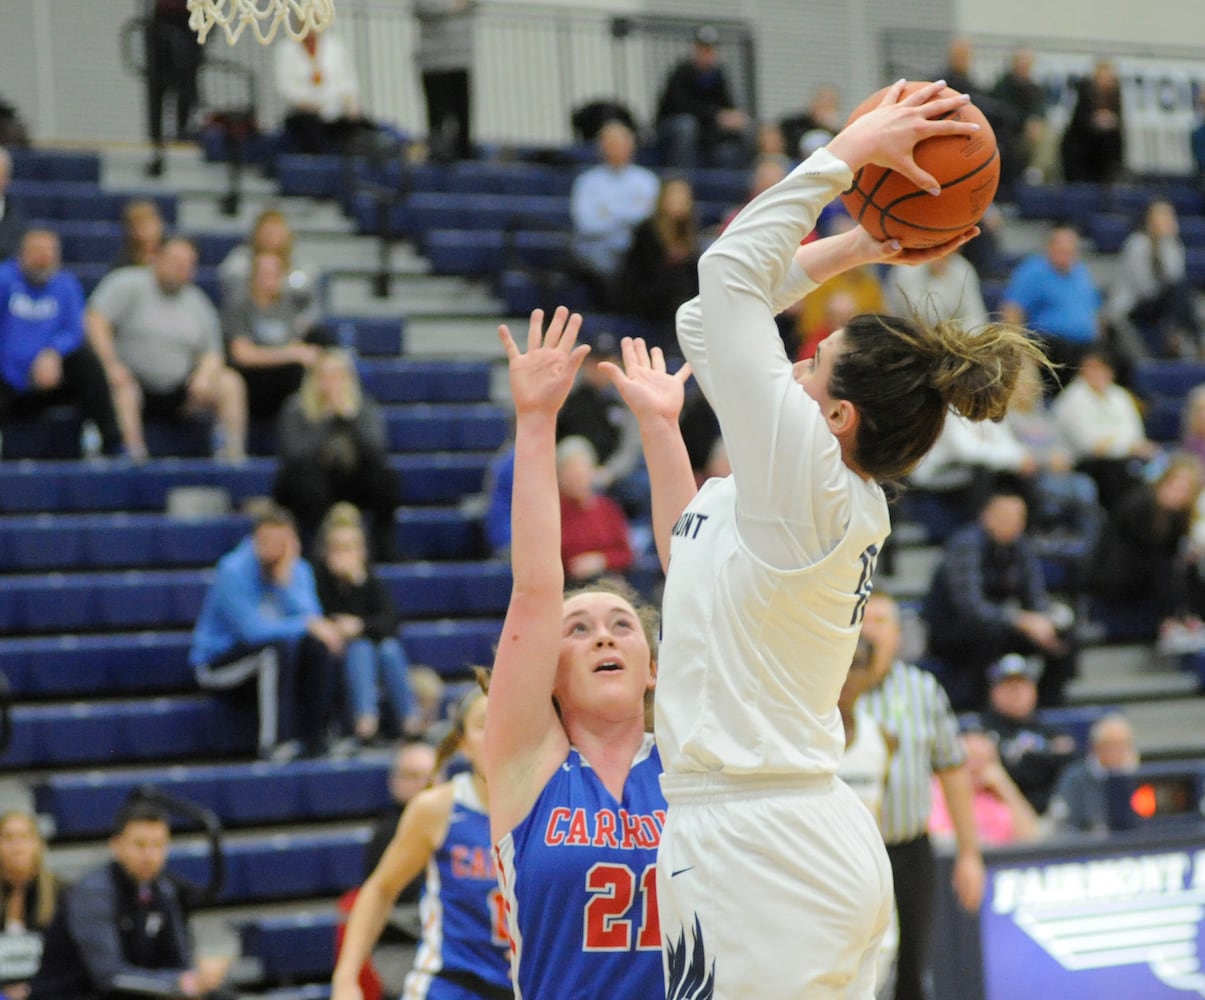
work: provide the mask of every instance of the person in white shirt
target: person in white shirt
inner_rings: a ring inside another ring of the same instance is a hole
[[[274,73],[277,90],[286,106],[285,132],[296,152],[314,155],[339,153],[352,134],[364,124],[360,113],[358,81],[350,57],[340,38],[329,32],[319,33],[311,31],[299,41],[284,39],[274,47]]]
[[[689,981],[713,981],[716,996],[869,998],[873,995],[876,958],[892,912],[892,879],[881,835],[869,812],[835,773],[845,744],[837,705],[890,519],[881,483],[906,475],[934,442],[951,407],[972,419],[1002,418],[1024,355],[1043,356],[1020,329],[992,325],[972,333],[948,324],[929,330],[892,316],[860,315],[823,342],[812,360],[790,364],[773,316],[835,273],[872,262],[919,263],[948,254],[979,232],[975,227],[936,249],[904,251],[857,228],[800,246],[823,207],[851,185],[855,172],[870,162],[897,169],[928,191],[937,185],[913,160],[912,147],[927,136],[972,134],[973,126],[945,117],[968,98],[937,98],[943,84],[930,84],[903,98],[903,80],[888,90],[879,107],[854,122],[781,182],[750,202],[701,259],[699,296],[678,310],[679,345],[720,422],[733,473],[697,489],[677,423],[684,377],[666,374],[662,354],[625,339],[625,371],[612,375],[640,422],[653,491],[653,531],[666,576],[656,717],[668,814],[658,857],[657,888],[669,996]]]
[[[893,268],[886,283],[886,291],[889,308],[899,315],[919,314],[930,324],[954,320],[967,329],[974,329],[987,324],[988,316],[976,271],[964,257],[956,253],[913,268]]]

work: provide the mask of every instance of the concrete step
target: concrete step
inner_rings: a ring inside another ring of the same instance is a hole
[[[324,236],[332,234],[353,235],[352,223],[344,216],[337,203],[304,198],[271,196],[242,198],[237,214],[228,215],[223,212],[217,195],[211,196],[195,194],[181,198],[178,226],[185,231],[249,232],[259,213],[270,207],[282,211],[299,238],[311,235]]]
[[[501,309],[500,304],[483,286],[457,278],[395,272],[387,299],[378,298],[374,293],[371,272],[356,273],[336,273],[330,278],[327,289],[327,311],[334,313],[364,314],[378,316],[394,315],[415,317],[422,316],[489,318],[491,330],[496,328]],[[407,324],[407,348],[409,352],[413,324]]]
[[[1136,743],[1141,754],[1146,758],[1191,757],[1205,757],[1205,696],[1175,699],[1159,699],[1125,705],[1124,712],[1134,728]]]
[[[1142,645],[1094,646],[1082,651],[1079,660],[1079,676],[1067,685],[1067,700],[1073,704],[1101,704],[1141,702],[1161,699],[1190,698],[1196,693],[1198,685],[1196,676],[1180,669],[1176,659],[1156,656],[1150,648]]]
[[[490,317],[422,315],[408,319],[406,330],[406,356],[434,358],[467,358],[503,361],[504,355],[497,334],[498,324],[504,320],[497,314]],[[515,324],[511,322],[512,331],[516,330]]]

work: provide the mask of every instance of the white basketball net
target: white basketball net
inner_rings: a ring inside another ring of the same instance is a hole
[[[269,45],[282,25],[289,36],[299,40],[312,31],[321,32],[329,26],[335,17],[334,0],[186,0],[190,13],[189,26],[198,36],[199,42],[204,43],[210,31],[217,25],[223,29],[230,44],[234,44],[249,25],[260,45]]]

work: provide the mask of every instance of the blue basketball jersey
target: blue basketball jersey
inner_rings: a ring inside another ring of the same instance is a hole
[[[523,1000],[613,1000],[664,1000],[660,929],[656,901],[656,858],[666,807],[659,780],[663,767],[650,734],[634,759],[619,803],[575,748],[549,780],[528,816],[497,845],[499,882],[506,900],[516,998]]]
[[[503,900],[498,888],[487,813],[476,792],[469,772],[453,776],[453,802],[447,834],[428,864],[426,882],[420,905],[422,936],[412,971],[407,975],[402,995],[403,1000],[459,1000],[463,997],[498,995],[499,990],[509,996],[511,986]]]

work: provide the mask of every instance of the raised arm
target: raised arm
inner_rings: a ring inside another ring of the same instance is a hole
[[[516,416],[514,473],[512,497],[512,594],[494,662],[485,735],[485,772],[491,791],[491,829],[496,840],[512,829],[527,813],[550,774],[560,763],[569,743],[552,704],[561,640],[564,579],[560,550],[560,501],[555,468],[556,418],[589,348],[575,343],[582,317],[559,307],[544,334],[542,309],[531,314],[526,354],[519,349],[505,325],[498,330],[507,355]]]
[[[662,571],[668,570],[669,548],[672,528],[696,492],[695,480],[678,420],[684,401],[684,386],[690,375],[690,365],[684,365],[674,374],[668,373],[662,349],[655,347],[650,354],[643,339],[622,338],[623,369],[610,362],[602,362],[599,367],[608,374],[637,419],[651,484],[653,532]]]

